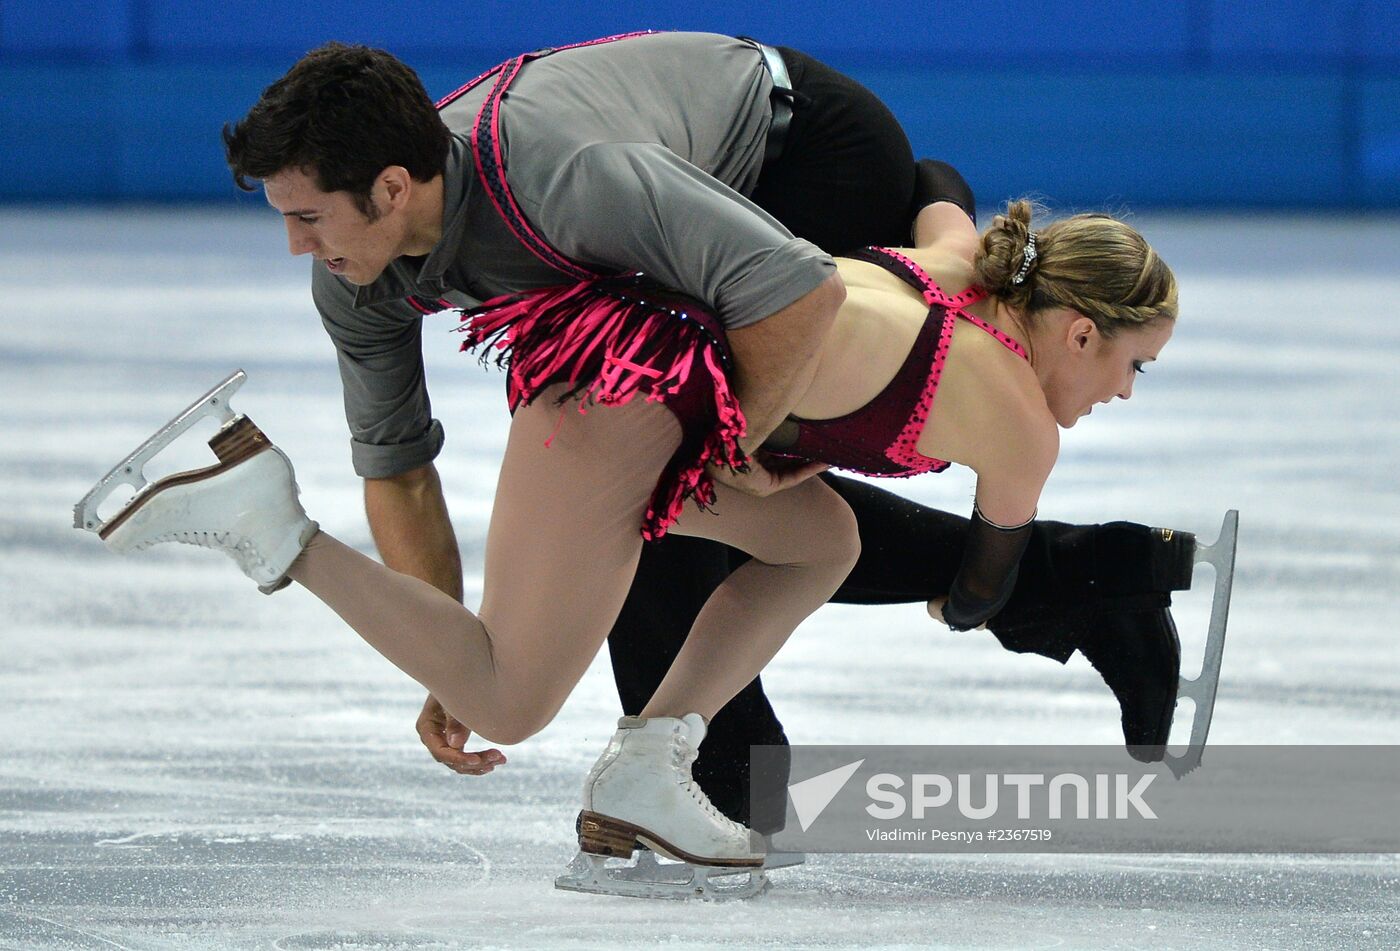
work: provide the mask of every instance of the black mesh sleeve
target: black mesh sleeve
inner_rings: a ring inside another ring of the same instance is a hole
[[[991,619],[1005,606],[1015,587],[1020,561],[1031,534],[1033,518],[1020,526],[1010,527],[999,526],[985,519],[974,506],[965,552],[943,611],[945,621],[952,630],[959,631],[972,629]]]
[[[969,185],[956,169],[945,162],[925,158],[916,161],[915,188],[910,218],[917,217],[918,213],[928,205],[941,201],[951,202],[962,208],[975,224],[976,220],[975,199]]]

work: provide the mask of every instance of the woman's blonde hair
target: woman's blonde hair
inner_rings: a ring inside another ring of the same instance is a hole
[[[1034,251],[1029,255],[1032,214],[1045,211],[1028,199],[1011,202],[983,236],[973,263],[977,282],[1004,303],[1032,318],[1036,312],[1063,306],[1090,318],[1104,337],[1112,337],[1122,330],[1146,326],[1158,320],[1174,320],[1177,314],[1177,283],[1171,270],[1134,228],[1106,214],[1081,214],[1058,220],[1035,232]]]

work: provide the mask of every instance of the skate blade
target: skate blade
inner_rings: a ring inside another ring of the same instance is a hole
[[[1204,658],[1200,674],[1193,680],[1180,677],[1177,698],[1189,697],[1195,704],[1194,716],[1188,750],[1182,755],[1167,754],[1165,761],[1178,780],[1200,766],[1212,718],[1220,674],[1232,588],[1238,533],[1238,511],[1233,509],[1226,512],[1218,540],[1211,546],[1197,545],[1194,560],[1197,564],[1204,562],[1211,564],[1215,571],[1215,584]]]
[[[697,867],[680,859],[664,862],[660,860],[657,853],[647,848],[638,848],[636,865],[619,867],[618,871],[625,872],[631,877],[639,877],[643,871],[650,875],[659,876],[664,880],[683,880],[688,874],[685,870]],[[770,843],[764,853],[761,870],[765,872],[802,865],[807,860],[804,852],[773,851]],[[710,874],[717,876],[741,874],[752,869],[739,867],[702,866],[712,870]]]
[[[216,416],[225,427],[237,417],[230,404],[231,397],[246,380],[246,373],[240,369],[230,375],[162,427],[108,473],[74,507],[74,524],[76,528],[100,534],[111,520],[104,521],[98,515],[98,509],[119,487],[128,486],[138,493],[149,484],[143,467],[182,434],[206,417]]]
[[[763,893],[771,886],[763,868],[741,868],[701,866],[683,862],[662,862],[651,851],[639,851],[635,864],[601,855],[579,852],[566,869],[554,882],[556,889],[583,893],[662,900],[698,900],[719,901],[748,899]]]
[[[762,870],[768,871],[799,866],[805,864],[806,858],[805,853],[797,852],[769,851],[765,856]]]

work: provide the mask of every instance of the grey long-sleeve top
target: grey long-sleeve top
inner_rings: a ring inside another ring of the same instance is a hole
[[[501,141],[510,188],[535,229],[567,256],[602,269],[640,270],[712,304],[730,329],[753,324],[807,294],[835,271],[829,255],[798,238],[744,197],[758,180],[771,113],[769,76],[756,49],[738,40],[713,34],[665,33],[555,53],[525,65],[501,106]],[[315,262],[312,283],[314,301],[337,350],[356,473],[366,477],[390,476],[429,463],[442,448],[443,427],[433,418],[423,372],[420,314],[403,300],[411,293],[468,307],[497,295],[564,283],[570,279],[535,258],[507,229],[478,182],[466,135],[490,87],[489,80],[442,109],[443,118],[454,134],[444,178],[443,238],[425,258],[398,258],[372,285],[356,288]]]

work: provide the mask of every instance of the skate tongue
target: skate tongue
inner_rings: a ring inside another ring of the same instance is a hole
[[[689,713],[680,719],[687,726],[687,734],[692,746],[697,750],[707,734],[707,727],[704,719],[699,713]]]

